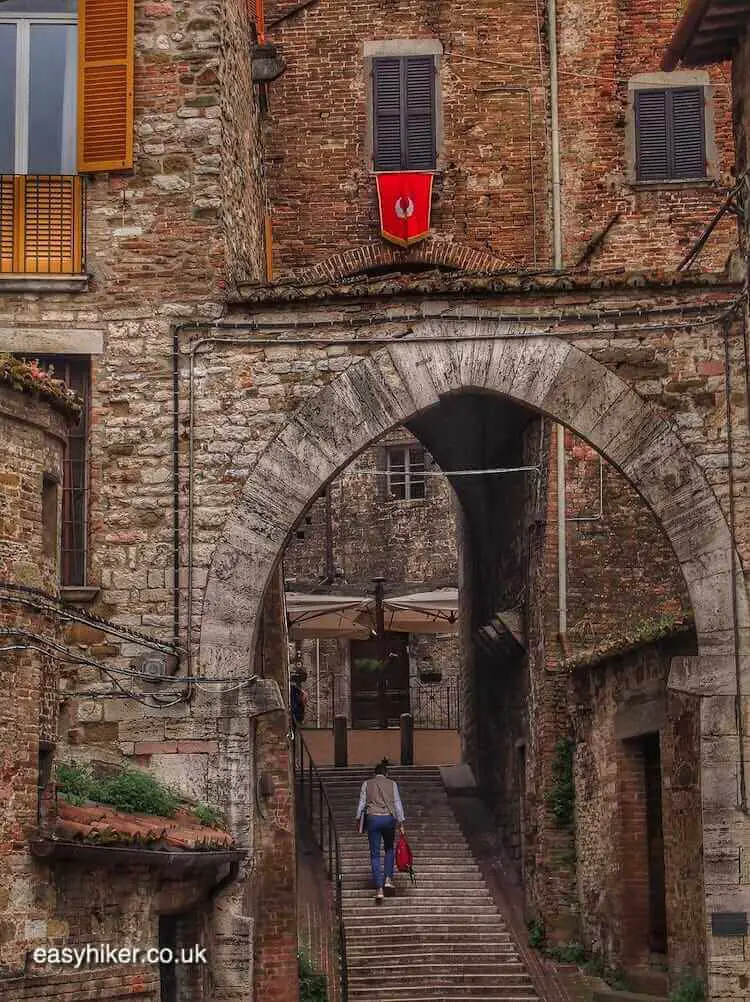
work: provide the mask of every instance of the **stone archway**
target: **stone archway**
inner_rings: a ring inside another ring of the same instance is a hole
[[[295,523],[319,491],[359,453],[388,430],[439,403],[444,396],[463,391],[495,393],[549,416],[586,440],[619,469],[649,505],[671,543],[685,579],[694,611],[699,655],[674,662],[669,684],[702,696],[701,766],[703,811],[705,911],[750,912],[750,886],[740,877],[728,887],[723,864],[729,845],[739,858],[739,845],[750,844],[750,823],[737,809],[737,728],[734,712],[738,664],[746,681],[750,665],[745,654],[736,662],[732,570],[733,543],[725,515],[698,462],[669,423],[618,376],[573,345],[551,336],[479,319],[460,326],[429,320],[417,325],[412,336],[376,350],[366,358],[352,357],[350,366],[296,410],[255,463],[213,556],[203,604],[200,637],[200,661],[212,675],[243,675],[252,661],[259,618],[269,578]],[[241,726],[233,739],[220,733],[219,750],[234,818],[240,831],[253,807],[246,775],[249,736]],[[722,942],[712,939],[709,922],[705,930],[710,973],[717,973],[725,961],[738,976],[742,964],[722,956]],[[748,637],[748,604],[744,588],[736,597],[741,641]],[[223,716],[243,713],[225,703]]]
[[[419,326],[414,339],[395,343],[357,361],[299,408],[258,459],[213,556],[204,600],[200,636],[200,661],[225,674],[249,664],[258,616],[269,575],[295,522],[320,489],[360,452],[389,429],[439,402],[442,395],[469,390],[497,393],[543,413],[586,439],[621,471],[650,506],[672,544],[686,581],[695,615],[700,654],[728,659],[720,681],[712,671],[713,692],[734,693],[734,668],[727,665],[734,652],[730,532],[721,507],[698,464],[669,423],[620,378],[579,349],[559,339],[485,321],[467,322],[460,341],[455,339],[457,327],[429,320]],[[748,625],[746,595],[738,595],[740,627]]]

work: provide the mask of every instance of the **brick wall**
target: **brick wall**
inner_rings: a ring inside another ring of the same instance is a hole
[[[671,657],[690,650],[694,641],[687,635],[642,646],[620,656],[614,655],[592,666],[575,668],[571,696],[575,717],[576,868],[581,927],[588,946],[612,965],[635,971],[648,967],[653,947],[649,940],[650,918],[644,735],[658,735],[661,764],[661,793],[668,967],[675,984],[686,971],[701,973],[705,964],[702,849],[700,815],[699,708],[696,697],[666,689]]]
[[[111,1000],[115,1002],[125,999],[143,1002],[156,1002],[160,999],[158,970],[138,966],[133,968],[118,966],[117,968],[71,973],[43,974],[7,982],[2,985],[4,1002],[47,1002],[51,999],[62,997],[61,993],[66,992],[65,997],[75,998],[77,1002],[92,1002],[96,1000]]]
[[[279,1002],[298,1002],[297,953],[297,908],[294,786],[293,782],[291,748],[288,738],[288,715],[278,713],[258,720],[255,731],[253,782],[257,807],[256,850],[256,871],[252,888],[254,924],[255,928],[253,998],[256,1002],[272,999]],[[256,656],[256,671],[277,680],[284,691],[288,690],[285,635],[280,617],[280,575],[276,574],[266,596],[264,619]],[[268,797],[262,794],[263,776],[273,791]]]
[[[28,646],[25,650],[0,655],[0,732],[4,736],[0,756],[0,857],[4,878],[0,899],[0,970],[17,970],[22,967],[25,949],[46,940],[37,930],[35,921],[45,917],[45,906],[33,898],[34,877],[24,844],[37,828],[41,793],[39,786],[40,738],[53,742],[56,732],[58,663],[50,655],[34,649],[33,641],[13,635],[0,637],[0,647]],[[56,509],[45,514],[54,524],[43,532],[43,478],[46,473],[62,484],[62,466],[67,434],[67,419],[45,400],[3,385],[0,389],[0,579],[56,593],[59,585],[59,539],[63,492],[58,488]],[[58,628],[47,615],[12,601],[25,596],[16,592],[0,599],[0,627],[56,637]]]
[[[432,211],[433,245],[391,255],[398,261],[441,260],[477,271],[503,267],[549,267],[552,261],[549,185],[548,55],[543,12],[527,0],[518,0],[510,7],[488,3],[439,5],[423,0],[386,8],[342,0],[330,5],[309,7],[268,30],[287,62],[287,72],[272,86],[270,113],[265,120],[266,158],[274,222],[276,271],[284,272],[331,259],[331,270],[341,272],[379,263],[367,256],[379,244],[377,205],[367,146],[368,80],[363,45],[381,39],[434,39],[442,46],[438,73],[442,120]],[[588,266],[596,270],[675,266],[722,201],[710,184],[632,185],[627,174],[628,79],[656,70],[680,11],[657,0],[623,2],[568,0],[558,6],[558,32],[564,264],[571,268],[591,241],[618,212],[621,216]],[[728,183],[733,161],[728,73],[721,68],[710,71],[717,152],[715,163],[720,183]],[[733,223],[726,218],[702,255],[703,266],[721,269],[736,242]],[[342,249],[367,249],[358,262],[341,260]],[[269,23],[289,6],[277,1],[269,9]],[[456,245],[468,251],[455,256]],[[469,259],[481,252],[487,260]]]
[[[680,4],[649,0],[629,0],[615,5],[608,0],[565,0],[558,7],[561,147],[563,186],[564,259],[568,267],[575,262],[589,240],[601,231],[616,211],[622,215],[591,262],[592,270],[676,266],[721,203],[721,195],[709,185],[673,184],[637,185],[628,181],[628,83],[635,75],[655,73],[680,14]],[[717,156],[716,175],[722,185],[731,184],[734,156],[728,71],[719,65],[706,74],[713,89],[711,104],[715,122]],[[721,270],[736,244],[736,230],[726,218],[699,260],[703,268]]]
[[[545,444],[537,501],[527,508],[529,552],[526,580],[528,662],[518,682],[511,681],[499,703],[513,694],[519,707],[528,707],[528,721],[511,733],[516,742],[525,741],[526,793],[524,827],[527,834],[524,862],[529,908],[544,916],[550,935],[562,939],[577,936],[579,920],[575,890],[576,874],[573,830],[557,826],[545,798],[554,784],[553,765],[557,743],[570,737],[580,708],[568,705],[566,673],[559,668],[565,657],[571,657],[653,624],[662,616],[679,616],[688,608],[684,584],[671,548],[648,508],[619,473],[605,461],[600,474],[598,453],[578,438],[566,432],[566,543],[569,632],[563,645],[559,634],[557,506],[557,458],[554,431]],[[496,765],[503,793],[496,802],[518,803],[518,780],[512,775],[519,753],[508,746]],[[519,818],[506,810],[509,841],[514,844]],[[495,748],[505,740],[502,734],[489,746]],[[520,715],[516,707],[513,717],[518,723]]]
[[[335,911],[333,884],[328,878],[321,855],[308,826],[298,824],[297,835],[297,913],[299,947],[306,955],[316,971],[326,975],[329,1002],[339,1002],[340,998],[338,947],[338,926]]]

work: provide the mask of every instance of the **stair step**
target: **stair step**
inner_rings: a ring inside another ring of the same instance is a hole
[[[539,1002],[528,972],[454,814],[437,767],[393,767],[388,774],[398,783],[407,816],[405,827],[414,858],[416,885],[404,873],[395,876],[396,894],[376,906],[372,884],[367,838],[356,831],[354,814],[362,783],[373,774],[370,768],[337,769],[329,766],[319,771],[338,831],[343,889],[343,913],[346,939],[350,1002],[532,1002]],[[313,824],[320,823],[316,812]]]
[[[354,985],[363,980],[379,980],[384,981],[389,978],[399,978],[403,984],[415,980],[419,983],[426,983],[430,978],[447,977],[450,981],[490,977],[503,984],[514,983],[525,985],[529,983],[529,977],[520,961],[502,966],[496,962],[465,962],[448,963],[437,961],[429,962],[414,957],[404,963],[391,963],[389,957],[389,964],[383,966],[362,963],[350,965],[350,984]]]
[[[523,965],[518,958],[501,949],[477,949],[473,952],[461,952],[460,959],[454,962],[463,966],[476,964],[483,965],[495,965],[503,971],[511,971],[516,968],[523,970]],[[388,962],[396,965],[417,966],[427,964],[447,965],[449,961],[445,951],[425,947],[421,949],[411,942],[409,952],[400,953],[393,951],[388,952]],[[377,949],[369,950],[360,947],[348,950],[347,956],[352,969],[365,965],[371,965],[380,955]]]
[[[401,989],[411,987],[423,988],[431,986],[457,987],[466,985],[477,986],[504,987],[520,990],[530,988],[530,980],[527,975],[509,974],[505,975],[495,971],[477,972],[464,972],[458,969],[427,968],[415,971],[411,967],[406,970],[397,968],[387,969],[381,968],[366,976],[350,974],[349,983],[351,988],[368,986],[380,990],[388,988]]]
[[[473,998],[492,998],[532,1000],[537,999],[537,995],[532,985],[468,984],[453,984],[447,983],[412,985],[390,985],[380,987],[376,984],[359,984],[349,985],[349,997],[376,999],[381,995],[384,999],[402,998],[407,1002],[414,1002],[418,999],[427,998],[443,998],[450,1002],[465,996]]]
[[[515,946],[509,934],[493,924],[488,926],[479,926],[473,931],[457,931],[452,927],[447,929],[433,928],[414,930],[408,939],[404,938],[404,926],[386,927],[376,935],[368,926],[350,926],[351,934],[347,933],[347,943],[354,951],[366,949],[370,946],[375,950],[382,949],[385,944],[390,950],[402,948],[406,941],[411,946],[445,950],[446,945],[451,953],[461,948],[464,952],[469,952],[491,948],[500,952],[515,951]]]

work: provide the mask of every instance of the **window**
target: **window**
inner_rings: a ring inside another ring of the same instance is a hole
[[[650,181],[702,179],[706,177],[706,132],[704,110],[705,99],[704,88],[695,86],[674,88],[643,88],[635,91],[634,98],[636,145],[636,181]]]
[[[77,173],[132,167],[132,124],[134,0],[0,0],[0,273],[45,273],[78,274],[84,271],[84,187]]]
[[[0,8],[0,92],[4,97],[0,104],[0,174],[62,175],[76,173],[76,83],[77,71],[76,0],[7,0]]]
[[[76,79],[77,75],[76,0],[8,0],[0,6],[0,272],[21,273],[57,272],[70,273],[83,270],[79,262],[82,246],[78,208],[81,202],[80,182],[75,178],[76,140]]]
[[[63,587],[82,587],[86,585],[88,542],[88,442],[90,386],[90,360],[84,356],[42,356],[37,360],[46,368],[53,367],[55,378],[61,379],[83,399],[83,406],[81,416],[77,424],[69,428],[63,475],[62,532],[61,547],[61,583]]]
[[[436,166],[435,58],[431,55],[416,55],[401,57],[379,57],[372,60],[373,92],[373,163],[375,171],[432,171]]]
[[[426,478],[425,474],[426,464],[425,450],[419,446],[399,446],[386,448],[386,469],[387,491],[388,497],[392,500],[412,500],[425,498],[426,492]]]

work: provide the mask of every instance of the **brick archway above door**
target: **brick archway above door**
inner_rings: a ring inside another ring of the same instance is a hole
[[[361,274],[365,275],[373,270],[390,266],[401,268],[410,265],[434,266],[462,272],[490,274],[509,270],[513,264],[490,253],[455,241],[442,240],[431,237],[406,249],[400,249],[381,240],[360,246],[331,256],[311,267],[298,269],[283,276],[279,284],[312,285],[336,281]]]

